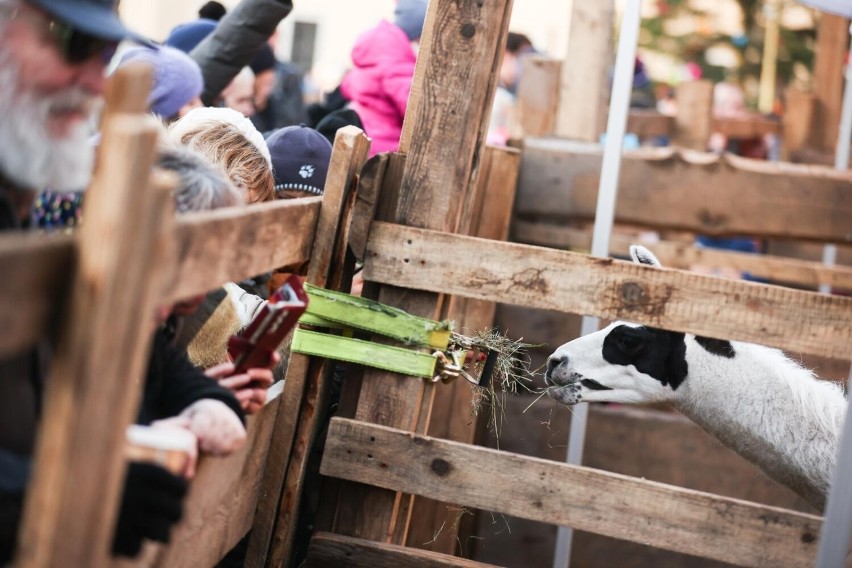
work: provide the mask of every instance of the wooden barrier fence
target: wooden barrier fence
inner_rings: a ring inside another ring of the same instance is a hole
[[[713,337],[744,340],[831,357],[848,357],[852,330],[852,299],[718,278],[494,240],[505,235],[506,218],[487,229],[478,222],[493,183],[514,177],[518,156],[507,152],[499,160],[482,145],[512,1],[431,0],[399,154],[365,160],[369,142],[352,128],[338,133],[324,196],[173,218],[168,181],[150,173],[157,131],[144,116],[116,117],[105,124],[104,147],[109,154],[94,184],[83,230],[76,237],[1,237],[0,254],[11,275],[0,283],[0,315],[9,324],[0,341],[3,355],[20,351],[58,330],[59,341],[18,559],[19,566],[110,565],[107,550],[124,469],[123,434],[138,400],[148,338],[148,316],[157,302],[167,302],[280,266],[310,260],[309,280],[321,286],[345,289],[354,255],[362,245],[367,294],[418,315],[440,317],[452,312],[447,296],[635,321]],[[334,534],[316,533],[307,552],[306,565],[421,566],[477,566],[450,555],[415,549],[409,535],[429,529],[415,526],[416,510],[429,505],[411,495],[514,515],[743,566],[812,566],[822,523],[820,517],[600,471],[487,449],[426,435],[439,432],[432,418],[448,419],[447,406],[433,412],[437,384],[370,369],[346,387],[339,416],[331,420],[320,471],[339,480],[325,524]],[[273,387],[265,409],[249,423],[250,444],[226,460],[204,460],[170,547],[154,550],[145,560],[158,566],[213,565],[252,528],[246,566],[291,565],[309,453],[323,424],[329,364],[293,355],[284,384]],[[700,190],[648,173],[658,165],[637,163],[636,177],[623,190],[629,206],[620,213],[636,223],[656,223],[720,234],[759,227],[767,234],[850,242],[848,177],[801,171],[755,172],[736,163],[698,164],[675,160],[668,165]],[[570,199],[589,204],[597,169],[588,151]],[[546,217],[567,201],[564,196],[554,201],[518,202]],[[735,197],[738,208],[722,211],[704,178],[715,176],[715,191]],[[459,392],[441,402],[461,413]],[[691,213],[676,217],[672,204],[684,205]],[[345,222],[351,209],[361,214],[350,226]],[[556,183],[543,177],[536,190]],[[470,318],[478,327],[490,316]],[[133,316],[116,323],[115,314]]]

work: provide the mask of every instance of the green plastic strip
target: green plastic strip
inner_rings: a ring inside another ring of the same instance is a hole
[[[443,351],[448,347],[452,329],[452,322],[439,322],[409,314],[402,310],[363,298],[339,292],[330,291],[306,284],[306,289],[310,298],[306,314],[341,325],[382,335],[396,340],[406,345],[420,345]],[[309,323],[303,318],[300,323]]]
[[[297,328],[293,334],[292,351],[304,354],[364,365],[411,376],[430,378],[434,377],[437,359],[429,354],[361,340],[311,331]]]

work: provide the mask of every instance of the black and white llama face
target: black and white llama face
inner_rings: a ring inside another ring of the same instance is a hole
[[[563,345],[549,357],[545,379],[549,386],[549,394],[556,400],[565,404],[573,404],[589,401],[636,403],[669,400],[686,377],[687,370],[685,337],[683,333],[671,332],[623,322],[616,322],[606,328]],[[630,254],[635,262],[659,267],[660,263],[652,253],[643,247],[631,245]]]
[[[637,403],[669,400],[687,376],[685,335],[681,333],[671,332],[623,322],[616,322],[604,329],[572,341],[560,347],[549,357],[545,379],[549,386],[549,395],[560,403],[572,405],[581,402],[610,402]]]

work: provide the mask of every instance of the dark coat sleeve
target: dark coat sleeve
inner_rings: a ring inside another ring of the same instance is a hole
[[[245,424],[245,417],[238,401],[230,390],[219,385],[217,381],[208,377],[188,360],[183,352],[169,344],[162,332],[158,330],[154,339],[142,407],[139,418],[140,423],[145,424],[155,420],[176,416],[193,403],[202,399],[212,399],[221,401],[234,411]]]
[[[235,8],[226,14],[210,35],[191,51],[190,55],[200,66],[204,81],[204,89],[201,97],[205,105],[212,105],[221,92],[239,72],[244,67],[250,63],[253,58],[274,32],[281,20],[289,14],[293,7],[292,0],[242,0]]]

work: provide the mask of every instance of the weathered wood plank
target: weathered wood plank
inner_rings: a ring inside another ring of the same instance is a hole
[[[709,154],[684,153],[669,149],[649,149],[624,154],[616,211],[616,221],[660,228],[678,228],[711,235],[740,234],[808,239],[852,243],[852,172],[839,172],[831,168],[787,163],[770,163],[727,155],[719,158]],[[545,139],[526,139],[519,185],[517,212],[523,215],[562,216],[586,219],[594,218],[602,155],[600,146]]]
[[[326,568],[330,566],[345,566],[349,568],[397,568],[401,566],[408,568],[486,568],[494,565],[476,562],[457,557],[394,545],[386,544],[329,533],[319,533],[312,538],[306,559],[301,568]]]
[[[335,418],[331,425],[322,467],[323,474],[406,492],[460,502],[467,505],[552,524],[558,524],[634,542],[746,566],[812,566],[816,552],[816,544],[821,525],[820,517],[713,495],[616,474],[421,436],[395,429]]]
[[[527,136],[551,136],[554,132],[559,102],[560,74],[562,65],[560,60],[538,55],[529,55],[522,58],[522,70],[517,91],[516,109],[517,125],[518,132],[510,131],[510,136],[520,138]]]
[[[836,147],[843,101],[844,63],[849,43],[849,20],[836,15],[826,13],[821,15],[818,25],[814,67],[813,92],[816,98],[815,123],[811,129],[811,144],[817,149],[834,153]]]
[[[556,136],[596,143],[605,127],[609,88],[607,72],[612,66],[615,4],[613,0],[602,0],[597,2],[573,2],[570,16],[568,54],[582,54],[582,57],[572,57],[562,70],[559,106],[556,124]]]
[[[432,0],[429,5],[400,145],[400,152],[407,154],[394,220],[405,224],[451,231],[456,229],[479,165],[497,79],[497,71],[508,28],[512,0],[485,2],[477,0]],[[370,371],[364,373],[356,414],[359,419],[408,428],[417,427],[422,401],[431,399],[431,387],[424,398],[424,384],[396,374]],[[399,500],[394,493],[370,488],[346,487],[341,493],[336,532],[383,542],[393,535]],[[439,314],[440,298],[434,294],[383,287],[377,299],[416,315],[434,317]],[[466,97],[450,96],[455,93],[465,93]]]
[[[488,147],[483,158],[482,170],[474,197],[467,234],[497,240],[504,240],[508,237],[521,155],[515,150]],[[472,389],[465,381],[457,380],[436,390],[434,404],[428,430],[430,436],[473,444],[478,420],[472,413]],[[452,555],[456,547],[459,524],[453,520],[455,506],[442,502],[416,497],[412,505],[411,519],[407,545]],[[495,303],[456,296],[451,299],[447,317],[454,322],[459,332],[471,335],[489,328],[494,324]]]
[[[116,115],[105,123],[100,166],[87,198],[86,221],[80,231],[80,258],[67,319],[60,334],[47,385],[44,410],[37,443],[33,478],[28,491],[18,558],[18,566],[103,566],[109,562],[109,551],[126,464],[124,458],[125,430],[137,413],[151,333],[152,318],[160,289],[162,270],[170,261],[170,232],[173,220],[172,177],[149,177],[154,160],[158,128],[155,119],[146,116]]]
[[[712,82],[708,80],[698,80],[679,83],[675,89],[675,96],[677,103],[677,114],[675,118],[675,129],[673,137],[673,143],[678,146],[700,151],[705,151],[711,132],[711,127],[713,92],[714,87]]]
[[[430,290],[517,305],[640,322],[658,327],[716,337],[759,343],[793,351],[848,359],[852,342],[852,298],[823,295],[780,287],[710,277],[672,269],[658,269],[610,259],[598,259],[582,254],[376,223],[371,232],[364,278],[398,286]]]
[[[366,162],[363,169],[359,175],[358,185],[355,196],[356,201],[354,205],[348,235],[349,246],[357,260],[363,260],[370,224],[374,220],[378,206],[381,187],[388,165],[389,155],[384,153],[373,157]]]
[[[325,409],[321,407],[326,387],[324,379],[331,364],[292,352],[288,366],[284,390],[274,422],[275,435],[268,457],[246,563],[247,566],[282,565],[289,562],[308,452],[315,438],[319,419],[324,416]],[[344,258],[347,242],[345,227],[354,199],[352,189],[357,176],[368,156],[370,143],[363,131],[354,127],[347,127],[337,132],[313,245],[311,250],[307,281],[319,287],[340,290],[344,285]]]
[[[752,276],[816,289],[821,284],[827,284],[833,287],[852,290],[852,267],[842,266],[827,266],[822,263],[770,255],[755,254],[700,247],[687,243],[672,241],[659,241],[649,246],[665,267],[685,269],[698,265],[749,272]],[[540,222],[516,221],[513,225],[513,234],[516,242],[558,248],[591,249],[591,231],[571,228]],[[626,235],[616,233],[611,236],[610,255],[626,256],[631,244],[639,241]]]
[[[0,237],[0,263],[4,268],[4,274],[0,281],[0,343],[0,357],[22,351],[34,345],[53,325],[70,293],[70,284],[74,278],[76,251],[76,243],[70,235],[42,236],[13,234]]]
[[[279,381],[268,390],[266,403],[259,413],[248,418],[247,427],[248,438],[244,447],[226,458],[202,457],[199,463],[197,473],[184,504],[184,514],[180,523],[172,530],[169,546],[159,552],[152,566],[167,568],[214,566],[231,550],[250,529],[253,523],[269,447],[274,442],[273,429],[278,402],[284,383]]]
[[[229,281],[236,281],[269,271],[274,268],[302,263],[308,260],[320,210],[321,197],[312,197],[295,200],[280,200],[262,204],[181,215],[178,220],[174,238],[177,248],[178,259],[177,268],[166,283],[166,300],[177,300],[209,291]]]

